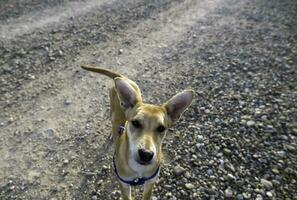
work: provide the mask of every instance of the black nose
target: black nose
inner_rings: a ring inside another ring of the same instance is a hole
[[[152,151],[151,151],[144,149],[139,149],[138,151],[141,162],[142,161],[146,163],[152,160],[153,156],[154,156],[154,152]]]

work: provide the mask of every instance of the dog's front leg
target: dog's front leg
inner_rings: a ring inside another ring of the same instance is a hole
[[[131,193],[131,186],[121,183],[120,184],[121,193],[123,200],[132,200]]]
[[[152,196],[153,187],[155,182],[146,182],[144,186],[143,199],[144,200],[151,200]]]

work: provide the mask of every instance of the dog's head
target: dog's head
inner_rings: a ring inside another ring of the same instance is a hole
[[[179,93],[162,105],[158,105],[146,104],[142,102],[141,94],[137,85],[129,79],[123,78],[115,78],[115,85],[120,102],[127,119],[127,126],[126,124],[130,154],[129,161],[136,165],[147,165],[155,163],[160,159],[160,155],[162,142],[166,134],[167,129],[172,126],[174,122],[178,120],[182,114],[191,103],[193,98],[193,90],[187,90]]]

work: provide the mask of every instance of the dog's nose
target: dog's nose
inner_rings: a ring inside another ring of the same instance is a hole
[[[142,161],[146,163],[152,160],[153,156],[154,156],[154,152],[149,150],[144,149],[140,149],[138,150],[139,156],[141,160]]]

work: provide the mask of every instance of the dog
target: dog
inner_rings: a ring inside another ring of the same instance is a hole
[[[135,82],[120,74],[107,69],[96,67],[92,65],[80,65],[83,69],[108,76],[114,80],[114,85],[110,90],[111,119],[112,125],[112,136],[115,149],[113,160],[113,166],[115,174],[120,184],[121,193],[123,200],[131,200],[131,186],[140,185],[144,185],[143,200],[151,200],[153,187],[158,178],[162,161],[162,143],[167,131],[180,117],[183,113],[191,104],[194,94],[194,90],[186,90],[174,96],[162,105],[145,104],[142,100],[141,92],[138,86]]]

